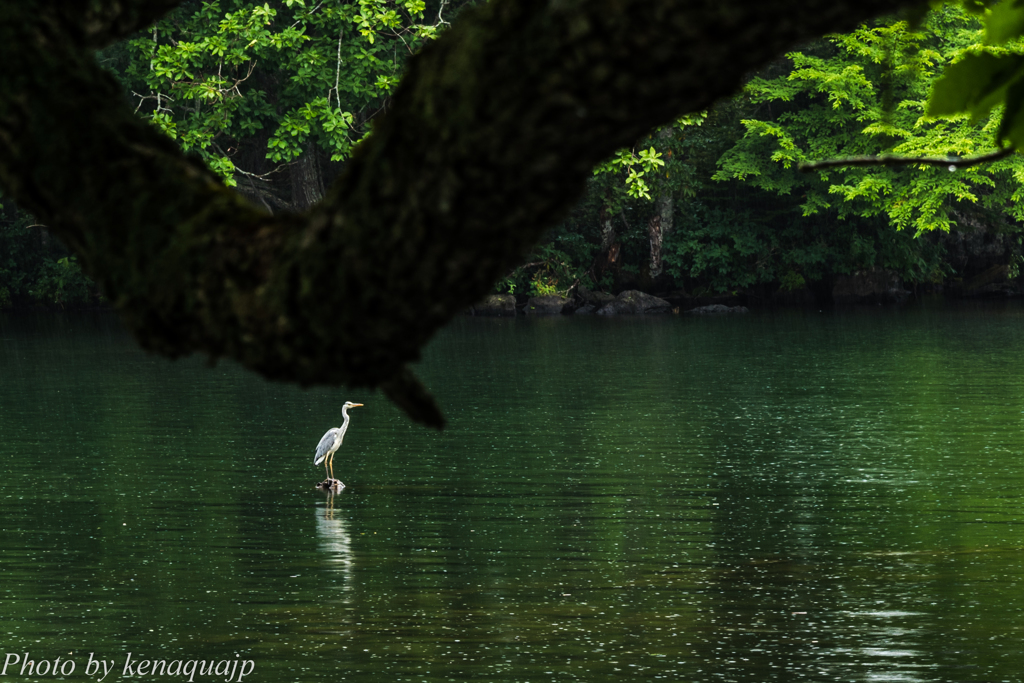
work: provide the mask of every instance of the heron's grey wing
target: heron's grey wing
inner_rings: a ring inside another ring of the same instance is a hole
[[[333,446],[335,441],[335,435],[338,430],[336,428],[332,428],[324,434],[316,448],[314,462],[315,465],[319,465],[326,457]]]

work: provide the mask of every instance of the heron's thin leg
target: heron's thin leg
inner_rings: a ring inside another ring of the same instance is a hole
[[[330,479],[332,480],[334,479],[333,470],[333,460],[334,454],[332,453],[330,457]]]

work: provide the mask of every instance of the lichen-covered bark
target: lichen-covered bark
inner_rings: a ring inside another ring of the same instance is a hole
[[[320,161],[317,147],[312,144],[307,144],[306,149],[302,155],[291,165],[289,174],[291,182],[291,198],[293,207],[297,211],[307,211],[322,199],[324,192],[324,183],[322,178]]]
[[[649,275],[651,279],[657,278],[662,272],[662,254],[663,234],[662,221],[660,213],[651,217],[648,222],[648,230],[650,250],[649,269]]]
[[[198,351],[233,358],[270,378],[313,384],[379,386],[416,419],[439,426],[442,417],[429,395],[407,369],[434,331],[481,296],[576,200],[594,163],[653,127],[685,112],[699,110],[735,89],[744,74],[800,41],[912,3],[893,0],[498,0],[461,16],[457,25],[414,59],[390,110],[321,203],[304,216],[270,216],[223,187],[211,173],[130,113],[113,80],[95,65],[90,51],[151,19],[153,3],[131,0],[79,3],[0,0],[0,185],[75,250],[145,347],[174,357]]]

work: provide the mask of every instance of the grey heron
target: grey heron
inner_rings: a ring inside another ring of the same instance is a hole
[[[342,408],[343,422],[340,427],[330,429],[324,434],[316,448],[314,464],[318,465],[323,461],[328,477],[328,482],[333,481],[333,456],[342,444],[343,438],[349,425],[350,417],[348,413],[348,409],[363,406],[363,404],[346,401]]]

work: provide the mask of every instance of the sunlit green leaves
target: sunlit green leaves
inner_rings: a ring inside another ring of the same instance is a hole
[[[651,200],[650,188],[644,176],[665,165],[661,155],[653,146],[636,154],[633,150],[619,150],[612,158],[595,168],[594,175],[622,170],[626,173],[625,182],[628,196],[635,198],[641,198]]]
[[[372,44],[378,35],[386,32],[393,31],[401,26],[403,18],[388,0],[359,0],[359,7],[358,14],[354,17],[359,33],[363,36]],[[421,16],[425,5],[418,0],[411,2],[402,2],[403,7],[415,17]]]
[[[405,58],[436,33],[441,19],[428,20],[424,0],[357,0],[341,4],[292,0],[275,3],[234,0],[211,0],[186,4],[128,43],[132,61],[122,76],[141,113],[185,147],[204,156],[221,175],[245,171],[234,166],[240,154],[251,160],[253,144],[266,146],[260,153],[272,164],[288,164],[314,144],[335,162],[347,158],[354,144],[368,132],[368,125],[398,84]]]
[[[708,115],[708,110],[698,112],[684,115],[676,120],[674,124],[676,128],[682,131],[691,126],[701,126],[707,121]]]
[[[157,111],[151,117],[151,122],[155,125],[171,139],[177,139],[177,125],[167,112]]]
[[[642,149],[638,152],[624,149],[618,151],[610,158],[595,168],[593,172],[595,176],[607,174],[622,174],[624,178],[624,185],[626,196],[636,199],[652,200],[651,178],[659,168],[665,166],[664,154],[650,145],[646,150]],[[667,127],[660,128],[649,137],[651,141],[668,139],[661,133],[672,128],[680,132],[692,128],[701,126],[707,119],[708,111],[702,111],[681,117]],[[671,177],[671,173],[665,173],[666,179]],[[678,183],[668,183],[668,185],[678,185]],[[684,188],[678,187],[672,189],[679,190]],[[667,185],[664,181],[658,185]]]
[[[276,131],[267,142],[267,155],[270,160],[276,162],[291,162],[303,153],[306,141],[317,127],[327,139],[332,153],[332,160],[341,160],[347,156],[353,144],[348,134],[353,125],[354,118],[352,113],[331,107],[327,98],[317,98],[288,113],[282,119]]]
[[[228,158],[224,156],[214,155],[204,155],[204,160],[209,168],[220,176],[225,179],[225,184],[229,186],[236,186],[237,182],[235,179],[235,167],[232,161]]]
[[[804,161],[876,155],[962,157],[991,152],[997,139],[1024,135],[1024,122],[1011,115],[1000,118],[998,103],[1022,95],[1017,90],[1024,58],[1008,46],[983,46],[982,22],[952,5],[933,10],[914,31],[904,21],[881,21],[788,56],[792,66],[784,77],[752,79],[746,89],[751,102],[765,104],[764,115],[742,121],[747,135],[720,159],[717,180],[736,179],[777,194],[799,194],[805,216],[833,210],[840,219],[884,216],[892,226],[920,231],[950,228],[952,213],[972,204],[1001,207],[1019,190],[1021,161],[1014,156],[983,167],[972,167],[951,173],[942,168],[841,168],[805,174],[796,171],[797,164]]]

